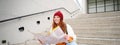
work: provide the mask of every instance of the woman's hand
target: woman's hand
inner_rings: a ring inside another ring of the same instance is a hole
[[[69,35],[65,35],[65,37],[63,37],[67,40],[69,40]]]
[[[44,43],[44,42],[40,40],[37,40],[43,45]]]
[[[72,42],[73,41],[73,37],[69,36],[70,35],[65,35],[64,39],[65,38],[67,40],[69,41],[67,42]]]

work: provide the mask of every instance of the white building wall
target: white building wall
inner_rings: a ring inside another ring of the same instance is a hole
[[[58,0],[60,1],[56,0],[0,0],[0,20],[2,20],[16,17],[21,16],[22,16],[35,13],[44,11],[49,10],[55,9],[58,8],[63,7],[69,11],[72,12],[77,9],[79,9],[74,2],[74,0]]]

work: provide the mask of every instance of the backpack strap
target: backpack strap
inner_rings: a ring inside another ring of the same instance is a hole
[[[66,26],[66,34],[68,34],[67,27],[67,23]]]

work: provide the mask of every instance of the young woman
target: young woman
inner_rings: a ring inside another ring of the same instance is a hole
[[[76,41],[76,36],[74,32],[73,31],[73,30],[70,25],[67,24],[63,22],[63,15],[61,11],[57,11],[54,15],[53,17],[53,21],[52,28],[53,29],[58,26],[60,26],[60,27],[65,34],[66,34],[65,39],[68,40],[68,43],[64,42],[60,42],[55,45],[77,45],[75,41]],[[52,31],[52,30],[51,29],[51,31]]]
[[[52,30],[58,26],[61,28],[64,33],[65,34],[67,34],[63,37],[67,40],[68,40],[67,44],[66,42],[60,42],[55,45],[77,45],[76,41],[75,43],[76,39],[76,36],[74,32],[73,31],[73,30],[70,25],[67,24],[63,22],[63,15],[61,11],[57,11],[57,13],[56,11],[53,17],[53,21],[52,28],[50,31],[50,32],[54,31]],[[45,43],[39,40],[41,44],[42,42],[42,44]],[[49,44],[44,44],[47,45]]]

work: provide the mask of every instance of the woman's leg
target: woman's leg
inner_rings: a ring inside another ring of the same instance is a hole
[[[74,41],[71,42],[66,44],[69,45],[76,45],[78,44]]]

